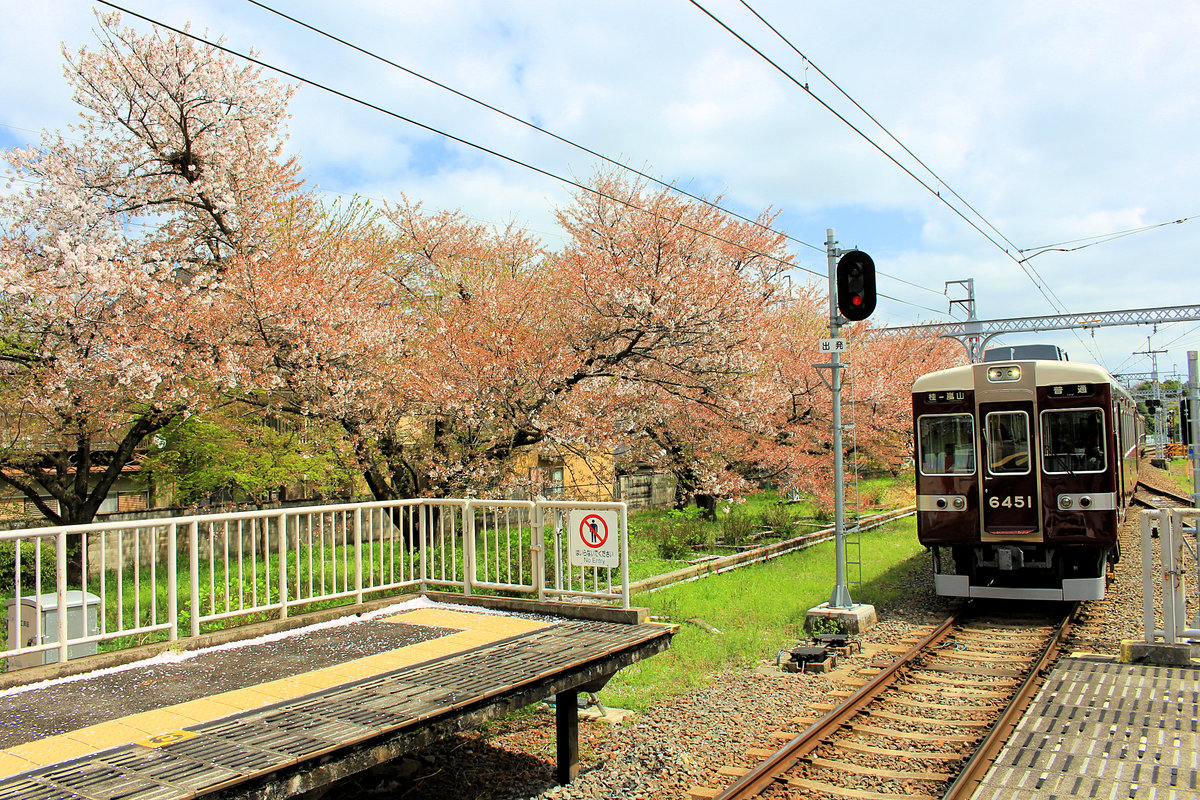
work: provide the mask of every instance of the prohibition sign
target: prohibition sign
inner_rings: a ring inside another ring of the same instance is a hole
[[[620,557],[618,547],[621,536],[620,521],[616,511],[606,510],[589,510],[579,509],[571,511],[564,531],[570,531],[569,563],[575,566],[602,568],[612,568],[620,565]]]
[[[583,544],[593,549],[597,549],[603,546],[607,540],[609,534],[608,525],[604,518],[596,514],[587,514],[580,523],[579,535]]]

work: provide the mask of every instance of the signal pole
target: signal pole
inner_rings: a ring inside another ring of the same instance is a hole
[[[850,609],[853,605],[846,581],[846,566],[845,539],[843,437],[841,418],[841,371],[840,354],[836,349],[832,354],[831,372],[834,491],[836,582],[828,604],[833,609]],[[833,229],[827,229],[827,259],[829,283],[830,313],[830,339],[839,339],[841,321],[837,304],[836,263],[840,255]]]
[[[805,626],[810,632],[832,622],[844,633],[856,634],[872,628],[878,622],[873,605],[853,603],[847,586],[845,542],[843,434],[841,416],[841,370],[845,368],[839,356],[847,345],[839,336],[842,322],[865,319],[876,307],[874,265],[869,256],[857,251],[842,251],[838,248],[833,229],[827,229],[827,261],[829,276],[830,314],[830,338],[821,342],[821,352],[831,354],[831,363],[812,365],[818,369],[831,369],[831,379],[826,382],[832,393],[832,418],[835,521],[835,586],[828,602],[808,610]],[[843,296],[839,299],[839,288],[843,289]]]

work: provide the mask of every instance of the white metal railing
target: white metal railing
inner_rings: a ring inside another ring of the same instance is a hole
[[[1187,596],[1189,592],[1195,597],[1200,588],[1200,562],[1197,558],[1196,539],[1196,520],[1200,513],[1197,509],[1183,508],[1145,510],[1141,512],[1143,606],[1145,641],[1152,644],[1158,638],[1172,645],[1188,639],[1200,639],[1200,602],[1196,616],[1189,621],[1187,613]],[[1160,592],[1164,620],[1162,628],[1158,628],[1155,610],[1155,590],[1157,584]],[[1155,530],[1159,541],[1159,571],[1155,571],[1153,544]],[[1184,519],[1192,519],[1191,528],[1184,525]],[[1190,558],[1190,570],[1186,565]]]
[[[496,591],[533,595],[538,599],[606,601],[629,607],[627,510],[624,503],[461,499],[412,499],[92,524],[0,532],[0,597],[7,597],[8,638],[0,656],[12,669],[94,653],[100,641],[118,647],[199,634],[204,626],[241,624],[273,617],[284,618],[297,606],[340,600],[361,603],[370,595],[435,587],[468,594]],[[566,517],[573,510],[615,511],[619,516],[620,564],[616,567],[572,567]]]

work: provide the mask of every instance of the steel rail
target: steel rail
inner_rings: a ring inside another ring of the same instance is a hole
[[[1041,656],[1033,666],[1001,716],[993,726],[981,744],[963,767],[958,776],[943,795],[942,800],[965,800],[973,795],[1009,738],[1040,687],[1042,674],[1059,652],[1080,604],[1074,603],[1053,635]]]
[[[847,699],[844,703],[828,715],[812,725],[768,759],[735,782],[713,800],[744,800],[758,795],[820,744],[827,736],[842,725],[891,685],[897,673],[928,649],[946,638],[958,623],[961,610],[949,617],[940,625]]]

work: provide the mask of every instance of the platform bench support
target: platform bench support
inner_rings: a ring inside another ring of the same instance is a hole
[[[573,689],[560,692],[555,696],[557,749],[557,779],[559,784],[568,784],[579,774],[578,715],[578,689]]]

